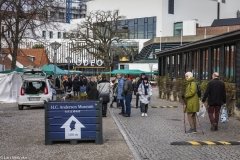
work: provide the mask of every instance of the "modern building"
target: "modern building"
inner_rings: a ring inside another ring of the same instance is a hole
[[[137,0],[120,0],[122,1],[114,0],[96,0],[88,2],[88,6],[87,11],[102,10],[119,10],[121,15],[122,15],[127,19],[135,19],[134,24],[135,28],[137,24],[141,22],[142,26],[137,28],[139,32],[145,34],[146,30],[145,24],[149,22],[147,17],[153,17],[156,24],[155,28],[153,35],[156,35],[156,37],[163,36],[171,36],[180,35],[182,30],[183,35],[196,35],[196,25],[198,24],[199,27],[204,26],[210,26],[215,18],[216,20],[219,14],[219,19],[236,18],[239,13],[240,8],[240,4],[238,0],[200,0],[202,1],[196,0]],[[146,39],[150,39],[147,36]]]

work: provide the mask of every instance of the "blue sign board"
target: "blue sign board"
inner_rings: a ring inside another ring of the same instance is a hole
[[[102,111],[100,103],[97,101],[59,101],[51,101],[46,104],[45,109],[45,144],[51,144],[55,141],[78,140],[95,140],[96,143],[102,143]]]

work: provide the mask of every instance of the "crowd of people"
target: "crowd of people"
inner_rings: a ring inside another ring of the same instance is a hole
[[[136,97],[136,108],[140,108],[141,116],[144,117],[148,116],[148,106],[150,102],[152,94],[152,87],[146,75],[143,73],[138,77],[132,77],[128,75],[118,74],[113,78],[109,81],[105,73],[97,77],[93,76],[92,77],[88,77],[76,75],[74,77],[66,76],[61,77],[61,80],[57,77],[55,84],[57,88],[62,88],[66,94],[68,92],[73,92],[73,96],[77,96],[80,97],[80,100],[99,100],[102,104],[102,116],[105,117],[107,116],[107,106],[110,101],[110,107],[114,107],[114,103],[116,103],[116,108],[120,108],[122,110],[119,114],[125,117],[130,117],[132,105],[131,104],[133,95],[137,96]],[[193,72],[186,72],[185,77],[186,82],[185,91],[182,96],[184,104],[184,115],[187,114],[187,116],[190,128],[186,133],[197,133],[197,124],[196,117],[200,107],[200,102],[206,105],[211,125],[211,131],[217,131],[220,111],[222,105],[226,103],[226,92],[224,82],[219,79],[219,73],[215,71],[212,75],[212,80],[208,84],[205,92],[202,97],[199,97],[198,93],[198,87],[193,76]]]
[[[109,81],[106,75],[104,74],[97,76],[86,77],[86,76],[75,75],[74,77],[68,76],[57,77],[55,81],[55,85],[57,89],[63,90],[65,94],[76,97],[79,97],[80,100],[100,100],[102,104],[102,116],[105,117],[107,116],[107,106],[110,101],[110,107],[113,107],[115,102],[117,108],[121,108],[121,112],[119,114],[126,117],[131,117],[131,106],[132,98],[133,94],[136,95],[136,108],[141,108],[141,116],[147,116],[148,106],[152,92],[152,88],[148,79],[146,75],[143,72],[140,77],[133,77],[128,75],[118,74]],[[53,79],[50,76],[49,79]]]

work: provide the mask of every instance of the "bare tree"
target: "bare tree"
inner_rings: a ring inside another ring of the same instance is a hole
[[[12,56],[12,59],[11,68],[14,69],[16,68],[17,55],[18,51],[18,47],[21,41],[25,38],[36,38],[35,30],[39,27],[47,24],[49,21],[48,11],[50,10],[54,10],[54,6],[58,5],[52,0],[4,0],[2,4],[0,10],[0,16],[5,18],[1,20],[1,23],[4,27],[4,31],[1,28],[1,31],[6,33],[1,33],[2,38],[1,40],[1,44],[4,39],[4,43],[7,44],[7,45]]]
[[[78,29],[73,31],[73,33],[69,35],[69,39],[70,38],[76,42],[83,42],[84,45],[75,45],[73,50],[77,51],[86,50],[88,54],[90,54],[97,59],[102,59],[106,67],[106,70],[110,70],[109,69],[113,61],[113,57],[116,50],[117,50],[115,46],[114,48],[112,44],[121,42],[122,37],[126,34],[127,30],[122,28],[119,24],[120,21],[123,17],[119,15],[119,11],[96,11],[88,14],[83,22],[79,24],[79,25]],[[127,53],[126,51],[124,52],[124,48],[118,48],[118,53]]]

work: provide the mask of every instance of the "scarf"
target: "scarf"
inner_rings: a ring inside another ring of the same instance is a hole
[[[148,91],[149,85],[150,84],[146,83],[143,82],[144,89],[145,93],[145,95],[148,95]]]

